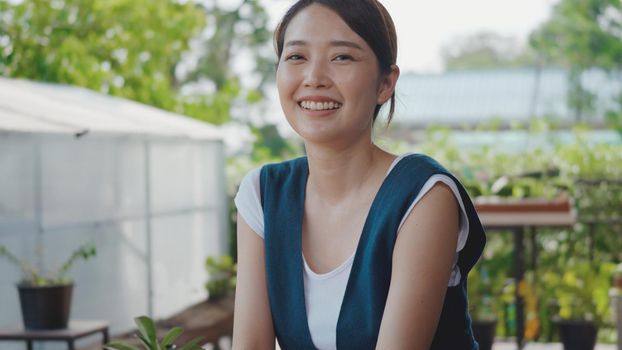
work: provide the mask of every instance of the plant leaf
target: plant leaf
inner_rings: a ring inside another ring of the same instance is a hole
[[[112,342],[104,345],[104,349],[111,350],[140,350],[139,348],[133,345],[126,343],[116,341],[118,342]]]
[[[200,345],[197,345],[204,340],[204,337],[200,336],[193,339],[189,342],[179,348],[179,350],[200,350],[202,349]]]
[[[142,336],[141,339],[145,342],[148,347],[152,349],[156,349],[157,342],[155,325],[152,319],[146,316],[140,316],[135,318],[135,322]]]
[[[157,342],[152,344],[151,342],[142,335],[139,334],[138,337],[147,349],[152,350],[158,350],[157,346]]]
[[[183,329],[179,327],[175,327],[171,329],[171,330],[167,332],[162,341],[160,345],[162,349],[166,349],[168,345],[169,345],[183,333]]]

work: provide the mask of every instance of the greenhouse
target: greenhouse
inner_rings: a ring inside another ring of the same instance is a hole
[[[127,100],[108,96],[81,88],[0,78],[0,243],[17,256],[45,270],[54,270],[81,244],[92,242],[98,252],[92,260],[77,263],[70,273],[74,283],[71,319],[108,319],[112,334],[134,328],[133,318],[142,314],[161,318],[206,298],[204,261],[207,256],[220,255],[228,251],[228,207],[225,187],[223,143],[218,128],[202,122]],[[3,262],[0,266],[0,298],[2,302],[0,324],[11,324],[22,319],[16,286],[21,277],[18,267]]]

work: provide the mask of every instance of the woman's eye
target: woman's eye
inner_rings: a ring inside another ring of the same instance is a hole
[[[288,61],[297,61],[302,59],[302,57],[301,55],[293,54],[288,56],[287,56],[285,60]]]
[[[340,61],[353,60],[353,57],[349,55],[345,54],[341,54],[343,55],[339,55],[334,58],[335,61]]]

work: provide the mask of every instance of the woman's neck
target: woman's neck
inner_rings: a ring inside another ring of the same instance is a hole
[[[335,205],[360,193],[365,193],[372,186],[382,180],[395,156],[379,148],[370,141],[340,149],[326,148],[320,146],[306,145],[310,173],[306,192],[311,192],[322,201],[330,205]]]

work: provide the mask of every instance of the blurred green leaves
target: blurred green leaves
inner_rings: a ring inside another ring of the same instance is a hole
[[[182,345],[178,346],[172,343],[183,333],[183,329],[179,327],[175,327],[169,330],[164,336],[161,341],[158,340],[156,324],[150,317],[144,316],[139,316],[134,319],[139,331],[137,335],[141,342],[145,350],[170,350],[174,349],[185,350],[202,350],[201,344],[204,342],[204,337],[201,336],[197,337]],[[104,349],[113,350],[139,350],[140,348],[130,343],[123,341],[114,341],[104,345]]]
[[[217,124],[226,123],[231,117],[231,108],[239,97],[248,102],[256,102],[262,97],[261,86],[272,73],[265,49],[271,40],[267,27],[268,16],[257,0],[245,0],[234,10],[221,10],[215,1],[139,0],[24,0],[20,1],[0,0],[0,75],[10,77],[82,86],[96,91],[126,98]],[[259,72],[259,83],[246,89],[242,87],[240,79],[233,70],[233,62],[241,48],[249,48],[257,57],[254,70]],[[194,84],[201,87],[190,92],[182,90],[184,86]],[[195,40],[199,49],[190,45]]]
[[[582,72],[588,69],[597,68],[603,69],[609,72],[621,83],[622,57],[622,5],[621,0],[561,0],[554,8],[551,18],[531,34],[530,42],[532,47],[538,52],[542,64],[557,64],[569,69],[569,77],[568,104],[574,112],[577,121],[593,112],[595,96],[583,86],[582,77]],[[615,110],[609,112],[608,121],[611,127],[621,129],[619,116],[622,111],[622,91],[619,95]]]
[[[554,295],[557,302],[559,318],[566,320],[586,320],[593,321],[596,325],[601,326],[608,320],[610,312],[608,292],[611,285],[611,281],[616,264],[608,262],[600,262],[596,264],[591,264],[586,261],[576,261],[572,260],[567,262],[563,270],[546,271],[543,275],[543,282]]]
[[[68,259],[64,262],[59,270],[50,272],[43,270],[43,268],[36,267],[26,260],[19,258],[8,250],[5,246],[0,244],[0,258],[5,258],[21,269],[23,276],[22,280],[20,284],[28,286],[54,286],[72,284],[72,279],[66,275],[77,260],[88,260],[96,255],[96,246],[92,243],[87,243],[74,250]],[[36,253],[42,254],[41,249]]]
[[[124,97],[169,110],[175,109],[175,94],[172,88],[174,69],[188,45],[189,39],[197,34],[206,23],[201,9],[190,3],[182,4],[168,0],[27,0],[14,5],[8,5],[7,1],[0,1],[7,12],[1,17],[0,28],[3,37],[0,48],[0,74],[7,76],[78,85],[98,91]]]
[[[582,68],[597,67],[608,69],[620,69],[622,65],[622,6],[620,0],[562,0],[554,7],[552,17],[531,35],[531,44],[542,54],[544,59],[548,61],[560,62],[568,66],[577,66]]]

